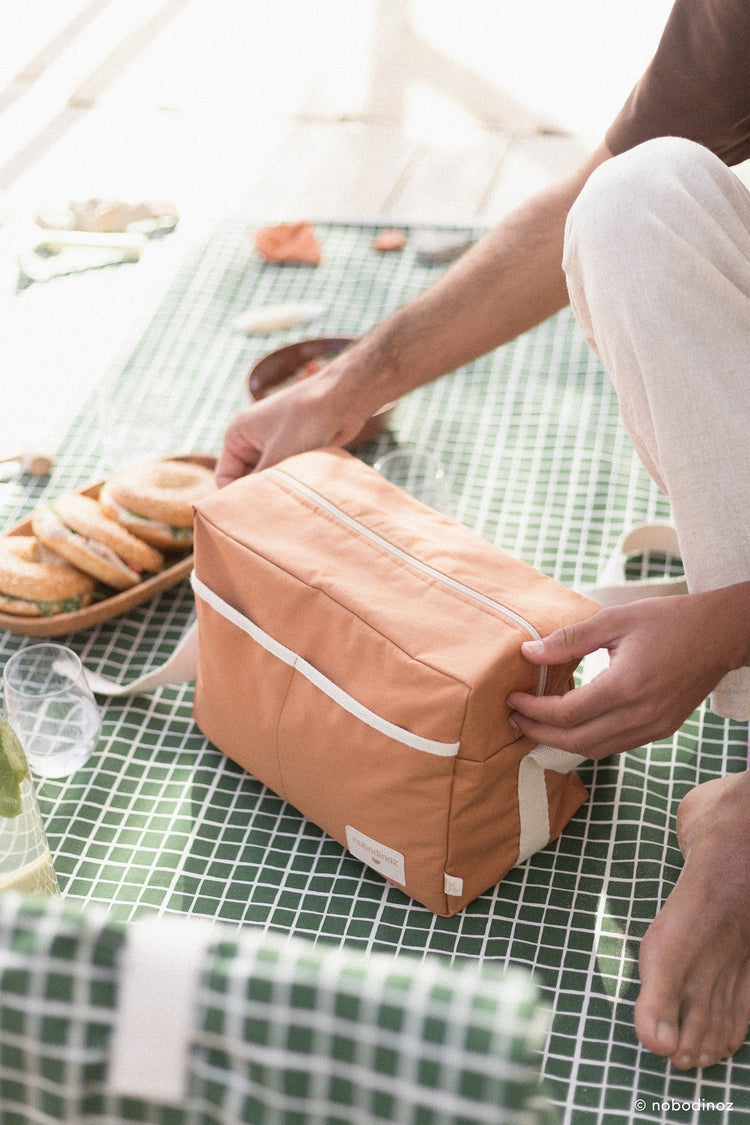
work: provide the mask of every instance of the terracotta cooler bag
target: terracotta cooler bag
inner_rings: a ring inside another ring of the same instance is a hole
[[[592,615],[600,607],[498,549],[477,534],[420,503],[348,453],[333,449],[302,454],[236,482],[200,503],[196,511],[194,584],[199,632],[199,663],[195,694],[195,719],[211,742],[384,877],[440,916],[454,914],[559,834],[588,794],[573,769],[581,760],[554,748],[536,745],[510,726],[506,696],[513,690],[558,694],[572,687],[573,666],[538,669],[522,659],[520,644]]]

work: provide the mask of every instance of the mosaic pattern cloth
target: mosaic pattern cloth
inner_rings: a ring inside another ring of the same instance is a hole
[[[91,911],[87,915],[54,905],[20,908],[16,898],[0,902],[0,1101],[4,1125],[41,1120],[76,1124],[138,1122],[150,1125],[227,1125],[240,1122],[286,1125],[307,1121],[338,1125],[400,1122],[404,1125],[523,1125],[554,1120],[539,1091],[538,1053],[545,1036],[545,1014],[528,974],[465,962],[462,972],[437,960],[370,955],[245,928],[239,932],[212,925],[202,958],[184,1044],[184,1075],[175,1087],[180,1099],[144,1097],[139,1074],[121,1061],[119,998],[123,991],[127,929]],[[171,1065],[152,1023],[145,1019],[139,1031],[158,1068]],[[195,920],[181,919],[172,936],[196,927]]]
[[[697,1074],[682,1074],[640,1048],[633,1033],[638,942],[680,873],[673,819],[679,800],[696,782],[746,768],[748,725],[722,719],[702,706],[672,738],[580,770],[592,796],[558,840],[452,919],[437,918],[369,871],[308,821],[207,744],[191,720],[192,686],[107,703],[98,753],[70,779],[40,783],[39,796],[65,901],[73,906],[105,908],[112,923],[126,924],[150,912],[213,918],[227,925],[354,951],[530,970],[553,1014],[540,1062],[547,1087],[563,1122],[739,1122],[750,1105],[750,1049],[746,1046],[730,1061]],[[592,582],[623,531],[639,522],[670,518],[668,506],[637,461],[619,418],[611,386],[566,310],[512,344],[407,397],[398,405],[391,429],[360,454],[369,461],[399,445],[427,450],[443,463],[456,516],[498,545],[572,586]],[[251,225],[229,222],[187,260],[128,359],[114,374],[123,413],[154,390],[168,398],[183,449],[218,451],[227,419],[245,399],[245,372],[262,353],[305,335],[357,335],[432,281],[442,266],[419,265],[411,251],[379,256],[370,248],[375,227],[338,225],[318,227],[325,257],[318,268],[265,265],[253,254]],[[114,678],[133,678],[169,654],[192,615],[192,595],[186,582],[124,618],[67,638],[89,667]],[[16,477],[0,487],[2,524],[9,527],[44,496],[102,477],[107,466],[101,438],[85,409],[70,431],[54,476],[47,484]],[[288,301],[319,301],[327,310],[315,325],[250,339],[233,331],[232,320],[249,307]],[[59,287],[61,302],[82,300],[92,280],[83,275],[47,283]],[[8,634],[0,636],[0,662],[26,642]]]

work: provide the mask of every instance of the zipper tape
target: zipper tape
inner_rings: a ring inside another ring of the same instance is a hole
[[[446,587],[453,590],[498,613],[506,619],[520,626],[535,640],[542,640],[541,635],[533,625],[509,607],[447,575],[391,543],[379,534],[346,513],[328,499],[283,470],[273,467],[264,471],[281,483],[286,484],[347,526],[353,531],[419,572],[437,581]],[[544,694],[547,680],[547,666],[540,666],[536,694],[540,696]]]

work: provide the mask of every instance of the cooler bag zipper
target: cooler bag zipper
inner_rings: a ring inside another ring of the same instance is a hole
[[[532,624],[511,608],[466,585],[406,552],[351,516],[325,497],[282,470],[271,468],[264,471],[276,479],[289,485],[293,490],[306,497],[349,528],[416,570],[438,581],[442,584],[497,612],[502,616],[524,628],[532,640],[542,640],[542,636]],[[544,694],[547,680],[547,666],[540,666],[536,694],[540,696]]]

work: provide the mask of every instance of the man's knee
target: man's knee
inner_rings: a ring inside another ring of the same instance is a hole
[[[703,146],[684,138],[666,137],[647,141],[599,166],[591,176],[570,211],[566,232],[565,270],[573,266],[573,246],[578,254],[589,246],[611,248],[623,253],[636,246],[642,246],[650,225],[679,225],[687,206],[709,211],[717,193],[725,193],[735,178],[718,158]]]

